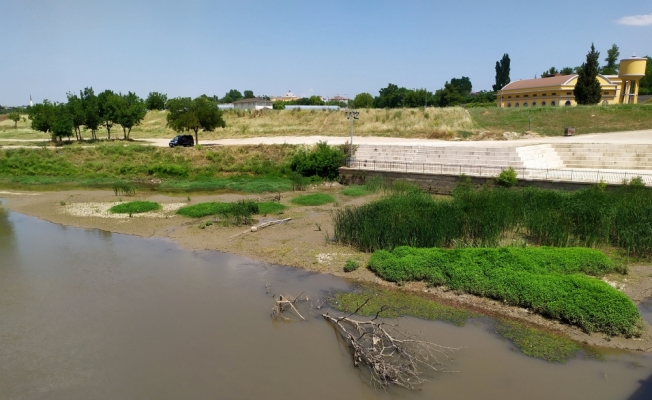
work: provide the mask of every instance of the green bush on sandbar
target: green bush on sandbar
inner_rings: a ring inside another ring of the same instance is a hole
[[[430,249],[419,249],[408,247],[398,247],[392,252],[381,250],[374,253],[369,262],[369,268],[382,278],[392,282],[425,281],[435,286],[444,285],[454,290],[499,300],[511,305],[530,309],[539,314],[577,326],[588,332],[598,331],[613,335],[631,336],[639,333],[638,323],[640,318],[637,308],[627,296],[600,280],[582,274],[602,275],[613,270],[615,265],[600,252],[588,249],[566,248],[502,248],[498,249],[472,248],[447,250],[434,248]]]
[[[132,214],[143,213],[147,212],[154,211],[161,209],[161,205],[159,203],[148,201],[134,201],[132,202],[122,203],[117,205],[110,208],[109,211],[113,213],[128,214]]]
[[[292,203],[303,206],[317,206],[329,203],[335,202],[335,198],[331,195],[320,193],[313,194],[305,195],[296,197],[291,200]]]

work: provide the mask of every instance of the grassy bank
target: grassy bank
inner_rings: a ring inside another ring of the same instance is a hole
[[[371,288],[365,288],[359,291],[350,293],[337,293],[331,302],[332,306],[340,311],[351,312],[355,310],[369,298],[369,302],[358,312],[362,315],[368,316],[373,315],[383,306],[391,305],[380,316],[387,318],[392,318],[407,315],[428,320],[438,320],[462,326],[471,318],[481,317],[481,315],[439,303],[430,299],[411,293],[400,291]],[[558,362],[563,363],[572,358],[582,350],[594,356],[594,351],[561,335],[529,327],[521,323],[507,320],[498,320],[495,324],[495,332],[511,341],[525,355],[545,360],[549,362]]]
[[[546,107],[512,108],[472,108],[468,110],[477,129],[500,133],[507,131],[517,132],[521,133],[530,130],[546,136],[558,136],[563,135],[565,127],[571,126],[577,128],[576,134],[625,131],[652,129],[652,105],[613,105],[609,106]]]
[[[435,199],[426,194],[408,191],[402,194],[395,194],[359,207],[339,210],[334,214],[334,239],[364,251],[393,248],[406,245],[417,247],[460,247],[473,246],[492,247],[501,245],[531,243],[541,245],[564,247],[573,246],[614,246],[622,249],[628,255],[646,257],[652,254],[652,191],[634,184],[612,191],[604,191],[597,187],[571,192],[531,188],[509,189],[498,187],[475,190],[463,186],[457,189],[451,199],[443,198]]]
[[[382,278],[394,282],[425,281],[434,286],[444,285],[450,289],[498,300],[510,305],[527,308],[541,315],[580,327],[587,332],[601,332],[609,334],[630,336],[639,334],[640,315],[637,308],[627,296],[600,280],[581,274],[587,272],[602,275],[614,268],[600,252],[583,249],[538,249],[534,248],[468,249],[447,250],[434,248],[430,249],[419,249],[408,247],[400,247],[391,252],[382,250],[374,253],[369,262],[369,268]]]
[[[205,203],[200,203],[188,206],[182,207],[177,210],[176,214],[192,218],[201,218],[206,216],[226,214],[232,214],[240,205],[237,203],[213,202],[209,202]],[[259,203],[254,203],[256,208],[250,207],[251,214],[258,214],[262,215],[273,214],[278,214],[287,208],[287,207],[279,203],[273,202],[257,202]]]
[[[120,181],[133,181],[145,186],[156,187],[166,190],[179,190],[190,191],[224,189],[250,192],[283,191],[292,190],[292,182],[286,176],[289,172],[289,162],[297,147],[289,145],[179,148],[171,149],[137,145],[104,144],[94,147],[64,147],[56,149],[28,149],[0,150],[0,181],[11,184],[38,185],[60,185],[71,182],[80,186],[109,187]]]
[[[488,132],[500,135],[504,132],[526,132],[529,128],[529,119],[532,118],[531,130],[544,135],[561,135],[565,126],[575,126],[578,133],[623,131],[652,128],[652,105],[616,105],[618,106],[541,107],[498,109],[497,107],[464,109],[459,107],[443,108],[432,107],[423,109],[372,109],[360,110],[360,119],[355,121],[355,133],[359,136],[371,136],[450,139],[459,138],[473,138],[473,133]],[[275,111],[247,113],[231,111],[223,113],[227,128],[200,134],[200,140],[205,139],[240,138],[266,136],[306,136],[310,135],[347,136],[349,131],[349,122],[342,111]],[[140,125],[133,127],[131,138],[172,138],[177,133],[166,127],[166,112],[150,111]],[[13,129],[14,121],[0,121],[0,138],[49,139],[49,135],[31,130],[31,120],[19,121],[17,129]],[[113,137],[122,137],[119,126],[114,131]],[[98,137],[106,137],[106,131],[98,130]],[[86,139],[91,135],[87,132],[81,132]]]

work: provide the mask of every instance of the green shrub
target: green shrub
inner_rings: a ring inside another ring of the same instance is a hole
[[[598,331],[613,335],[633,335],[638,333],[639,314],[637,308],[627,296],[600,280],[579,274],[587,272],[601,275],[613,269],[613,264],[603,255],[588,249],[543,249],[517,248],[485,249],[418,249],[407,247],[400,247],[391,252],[382,250],[374,253],[369,262],[369,268],[384,279],[395,282],[416,281],[425,281],[433,285],[445,285],[451,289],[499,300],[511,305],[528,308],[539,314],[577,326],[588,332]]]
[[[500,185],[506,187],[510,187],[515,186],[518,182],[517,174],[513,167],[510,166],[508,169],[503,169],[496,179],[496,182]]]
[[[300,150],[294,155],[290,165],[291,169],[299,173],[303,176],[312,176],[316,175],[322,178],[331,180],[336,179],[339,174],[339,168],[343,163],[345,156],[342,151],[334,147],[329,146],[326,142],[320,142],[310,151]]]
[[[365,196],[371,194],[371,192],[367,190],[365,186],[351,186],[342,190],[342,194],[346,196],[354,197],[358,197]]]
[[[344,272],[352,272],[358,269],[359,267],[359,262],[358,262],[355,260],[351,259],[347,259],[347,260],[343,268]]]
[[[161,209],[161,205],[159,203],[148,201],[134,201],[115,205],[108,210],[112,213],[131,214],[144,213]]]
[[[329,203],[335,202],[335,198],[331,195],[319,193],[304,195],[296,197],[291,200],[292,203],[303,206],[317,206]]]

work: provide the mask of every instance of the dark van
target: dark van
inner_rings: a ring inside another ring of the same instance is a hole
[[[181,146],[186,147],[190,147],[194,146],[194,139],[192,135],[179,135],[175,137],[169,142],[169,146],[172,147]]]

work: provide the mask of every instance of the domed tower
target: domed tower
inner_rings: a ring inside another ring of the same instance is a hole
[[[622,81],[620,91],[620,104],[638,104],[638,96],[639,82],[645,75],[647,58],[632,56],[631,58],[620,60],[619,77]]]

